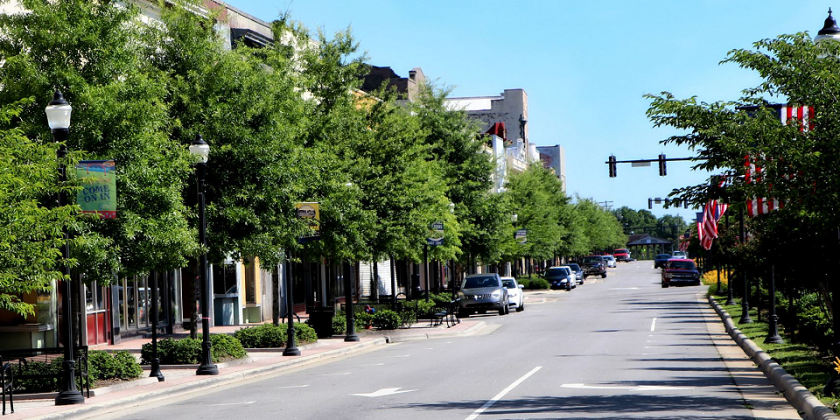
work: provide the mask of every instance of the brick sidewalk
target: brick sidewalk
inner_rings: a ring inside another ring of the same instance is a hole
[[[384,331],[363,330],[359,332],[360,342],[345,342],[343,335],[320,340],[316,343],[299,347],[303,355],[286,357],[282,356],[283,349],[262,349],[249,352],[249,358],[218,365],[220,374],[216,376],[195,376],[195,367],[161,366],[166,380],[162,382],[146,377],[148,370],[144,370],[144,377],[138,380],[92,390],[92,395],[83,405],[63,406],[54,406],[54,394],[43,394],[40,399],[15,400],[15,413],[10,414],[7,404],[7,413],[1,420],[32,419],[61,419],[72,416],[100,414],[137,404],[174,397],[202,389],[273,374],[292,367],[332,358],[343,357],[394,341],[464,336],[474,334],[484,326],[484,322],[479,320],[465,320],[449,329],[445,324],[431,327],[428,322],[415,324],[407,329]],[[150,342],[149,337],[122,341],[118,346],[108,346],[109,350],[127,350],[138,353],[143,344]],[[229,327],[212,327],[211,333],[231,333],[243,326]]]

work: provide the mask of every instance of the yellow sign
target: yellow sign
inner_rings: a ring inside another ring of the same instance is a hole
[[[320,235],[320,214],[319,210],[320,202],[300,202],[295,204],[296,210],[296,216],[301,219],[306,219],[308,225],[314,232],[315,237]]]

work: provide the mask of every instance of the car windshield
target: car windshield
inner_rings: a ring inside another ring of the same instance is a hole
[[[573,264],[569,264],[569,267],[575,271],[580,271],[581,269],[579,265],[575,263],[571,263]]]
[[[593,257],[586,257],[583,259],[583,263],[598,263],[604,261],[600,258],[602,257],[595,256]]]
[[[503,279],[502,282],[503,286],[509,289],[512,289],[517,287],[515,281],[513,280],[507,279]]]
[[[693,262],[689,261],[672,261],[668,264],[670,264],[670,268],[691,270],[695,269],[695,265]]]
[[[569,274],[568,268],[562,267],[554,267],[556,268],[551,268],[546,271],[546,277],[564,277],[569,275],[570,273]]]
[[[497,277],[493,276],[480,276],[476,277],[470,277],[466,278],[462,287],[464,289],[480,288],[499,287],[499,281]]]
[[[660,254],[655,257],[657,259],[667,259],[671,258],[671,255],[669,254]]]
[[[615,258],[612,256],[606,256],[604,257],[608,260],[612,260]]]

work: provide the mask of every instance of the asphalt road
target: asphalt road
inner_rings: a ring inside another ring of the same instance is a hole
[[[504,316],[493,315],[479,316],[489,324],[482,334],[465,337],[415,341],[384,346],[366,353],[265,379],[216,388],[167,401],[165,405],[128,409],[98,418],[143,419],[387,419],[411,420],[416,419],[745,419],[754,417],[711,338],[700,309],[709,307],[699,297],[705,287],[674,287],[662,290],[659,285],[659,270],[653,270],[651,262],[633,262],[609,270],[609,278],[592,280],[572,291],[545,292],[546,303],[526,305],[525,311]]]

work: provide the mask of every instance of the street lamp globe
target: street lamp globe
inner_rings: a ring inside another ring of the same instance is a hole
[[[52,100],[45,109],[49,126],[52,130],[69,129],[72,109],[71,105],[64,99],[62,93],[56,89]]]
[[[511,216],[511,221],[515,223],[518,219],[518,215],[515,213],[514,212]]]
[[[449,212],[453,214],[454,214],[455,206],[455,204],[451,202],[448,204]]]
[[[825,40],[829,40],[840,41],[840,27],[837,26],[836,20],[832,16],[832,12],[830,8],[828,12],[829,16],[824,20],[824,26],[818,33],[814,40],[816,42],[820,42]]]
[[[189,151],[192,155],[196,156],[200,159],[200,163],[207,163],[209,158],[210,146],[205,142],[200,134],[197,134],[195,140],[191,143],[189,147]]]

